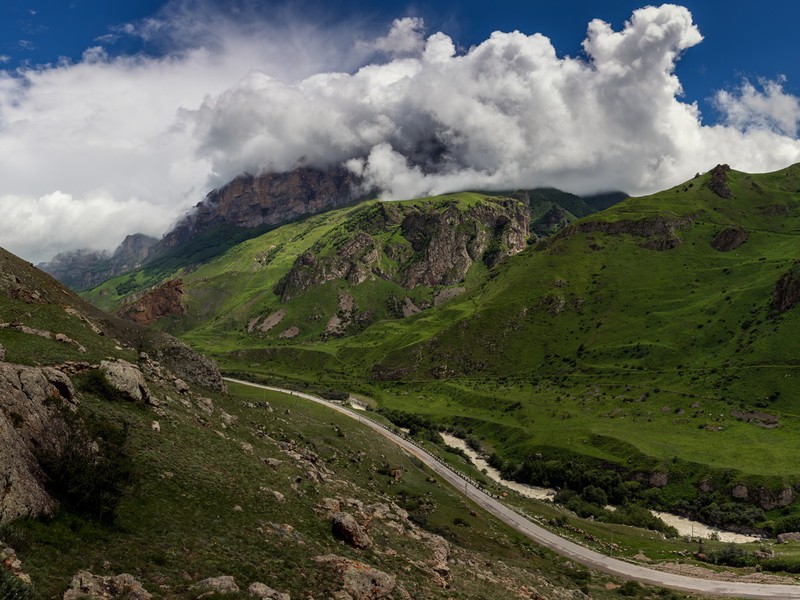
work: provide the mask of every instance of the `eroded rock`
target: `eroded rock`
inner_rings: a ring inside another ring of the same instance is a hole
[[[97,576],[88,571],[80,571],[73,578],[67,590],[63,596],[63,600],[150,600],[153,596],[144,589],[139,581],[130,574],[122,574],[114,576]]]
[[[361,526],[351,514],[344,512],[338,512],[333,515],[332,520],[332,526],[333,534],[338,538],[355,547],[364,549],[372,546],[372,541]]]
[[[232,576],[222,575],[224,576],[211,577],[194,584],[191,589],[202,592],[199,597],[212,593],[225,594],[236,593],[240,591],[239,587]]]
[[[51,368],[36,368],[0,362],[0,463],[0,523],[5,523],[17,518],[51,514],[57,505],[45,490],[44,475],[36,456],[44,454],[57,456],[64,452],[69,433],[64,417],[63,410],[74,410],[78,404],[70,381],[64,374]]]
[[[112,361],[101,361],[100,368],[108,380],[109,384],[118,391],[125,395],[128,400],[135,402],[149,402],[151,396],[144,376],[138,367],[124,360],[119,359]]]
[[[391,597],[397,586],[397,581],[395,576],[371,567],[364,563],[333,554],[314,557],[316,562],[329,568],[337,577],[343,591],[349,594],[355,600],[374,600]]]
[[[260,582],[253,582],[248,588],[247,592],[250,597],[262,600],[269,600],[273,599],[278,600],[290,600],[290,594],[280,592]]]

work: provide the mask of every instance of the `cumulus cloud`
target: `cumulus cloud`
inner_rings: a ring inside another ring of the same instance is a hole
[[[764,80],[759,82],[760,89],[747,80],[743,82],[740,89],[735,92],[723,90],[718,92],[714,99],[718,110],[724,114],[726,125],[742,130],[765,129],[796,138],[800,121],[800,99],[783,91],[783,80],[776,81]]]
[[[749,88],[717,98],[729,117],[723,125],[704,126],[697,105],[683,101],[681,84],[674,71],[681,54],[703,40],[687,9],[672,4],[636,10],[620,32],[600,20],[590,22],[583,46],[585,58],[559,57],[549,39],[543,35],[495,32],[489,39],[459,55],[452,40],[441,31],[429,36],[415,54],[365,66],[352,73],[321,73],[292,84],[255,72],[219,96],[207,99],[193,115],[200,155],[208,159],[220,183],[243,170],[285,170],[302,162],[320,165],[344,163],[391,199],[473,188],[493,189],[552,185],[578,193],[620,188],[634,194],[656,191],[724,161],[742,170],[770,170],[800,159],[800,143],[795,139],[797,99],[770,85],[761,96]],[[395,22],[392,31],[420,31],[421,22]]]
[[[407,17],[399,19],[394,19],[389,32],[386,36],[367,41],[362,40],[357,43],[357,48],[368,52],[373,51],[394,57],[419,53],[424,47],[425,43],[424,34],[424,21],[420,18]]]
[[[589,23],[581,57],[560,57],[547,36],[497,31],[481,43],[462,52],[444,31],[427,35],[418,18],[395,19],[387,34],[371,40],[357,23],[319,26],[286,12],[265,20],[248,13],[248,1],[230,18],[217,13],[203,0],[175,1],[151,19],[121,26],[78,61],[0,75],[0,209],[5,218],[0,226],[0,244],[32,260],[75,247],[111,248],[135,230],[158,236],[209,190],[243,172],[284,171],[300,165],[346,165],[390,199],[461,190],[554,186],[578,193],[614,189],[641,194],[667,187],[724,161],[741,170],[766,171],[800,160],[797,136],[798,99],[784,92],[779,80],[717,94],[715,102],[725,117],[719,124],[705,125],[696,104],[685,101],[674,69],[681,55],[703,40],[687,8],[667,4],[635,11],[619,32],[598,19]],[[124,35],[140,40],[145,49],[135,56],[114,56],[108,46]]]

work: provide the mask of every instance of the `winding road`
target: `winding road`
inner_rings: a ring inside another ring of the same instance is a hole
[[[687,592],[739,598],[800,600],[800,586],[781,584],[768,584],[709,580],[662,572],[607,556],[563,538],[539,526],[506,506],[478,488],[423,449],[379,424],[340,405],[306,393],[229,378],[225,378],[227,381],[295,396],[323,405],[359,421],[390,440],[421,461],[459,491],[485,510],[537,543],[548,548],[558,554],[588,567],[626,579]]]

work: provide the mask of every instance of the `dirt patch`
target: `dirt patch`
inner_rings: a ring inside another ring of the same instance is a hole
[[[267,332],[282,322],[286,315],[286,311],[284,309],[280,309],[280,310],[272,314],[265,318],[265,319],[258,328],[261,332]]]
[[[300,331],[297,326],[291,326],[279,335],[279,339],[291,339],[299,335]]]

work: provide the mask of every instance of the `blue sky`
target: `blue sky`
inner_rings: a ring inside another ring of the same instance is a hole
[[[648,7],[642,2],[538,1],[356,2],[220,0],[14,0],[0,4],[0,228],[0,245],[36,263],[73,248],[112,249],[128,234],[138,232],[160,236],[215,187],[244,172],[283,171],[302,165],[347,167],[388,200],[470,189],[503,189],[554,186],[577,194],[613,190],[642,195],[675,185],[722,162],[751,173],[775,170],[800,161],[800,76],[797,59],[800,7],[794,2],[690,1]]]
[[[710,99],[715,91],[737,87],[745,77],[751,80],[785,78],[784,89],[794,94],[800,94],[800,36],[797,29],[800,18],[800,3],[790,0],[766,0],[754,3],[750,0],[687,0],[677,3],[689,8],[705,40],[682,57],[677,69],[687,100],[699,102],[707,121],[714,122],[718,116]],[[618,29],[635,9],[648,3],[632,1],[554,0],[507,1],[465,0],[461,1],[413,2],[402,1],[306,3],[299,12],[306,11],[325,23],[355,21],[368,22],[376,27],[387,26],[395,17],[422,16],[429,31],[443,30],[464,48],[480,43],[494,30],[511,31],[516,29],[528,34],[539,32],[549,37],[560,54],[576,55],[580,53],[588,21],[599,17]],[[156,54],[164,52],[165,48],[146,44],[127,36],[117,36],[115,43],[103,43],[101,39],[127,23],[136,22],[154,15],[168,2],[164,0],[10,0],[0,5],[0,56],[9,57],[0,67],[8,70],[23,66],[57,62],[63,55],[77,61],[88,47],[102,43],[112,54],[145,51]],[[277,6],[279,11],[286,3],[255,1],[236,2],[268,20]],[[222,8],[234,2],[215,2]]]

